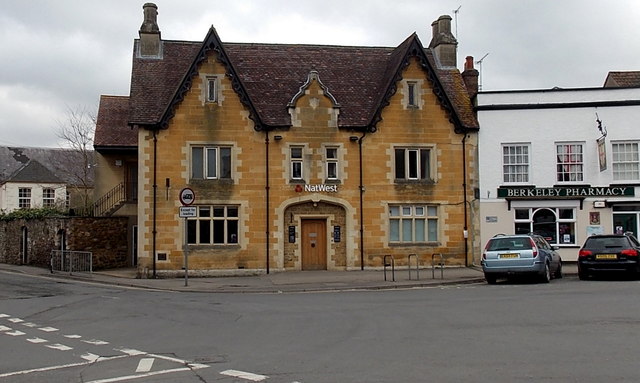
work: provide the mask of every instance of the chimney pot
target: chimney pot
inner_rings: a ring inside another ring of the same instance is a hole
[[[146,3],[143,5],[144,19],[139,31],[140,40],[139,43],[139,56],[147,58],[161,58],[162,54],[161,35],[157,22],[157,6],[153,3]]]
[[[448,15],[443,15],[437,20],[432,23],[432,39],[428,47],[433,51],[441,66],[448,67],[456,67],[457,63],[457,39],[452,35],[451,28],[451,22],[452,18]]]

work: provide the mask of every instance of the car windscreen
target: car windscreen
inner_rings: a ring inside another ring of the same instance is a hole
[[[586,248],[596,250],[618,248],[625,248],[629,247],[629,242],[627,238],[623,237],[602,237],[598,238],[588,238],[584,246]]]
[[[491,240],[487,249],[489,251],[514,250],[531,250],[531,240],[527,237],[523,237],[521,238],[500,238]]]

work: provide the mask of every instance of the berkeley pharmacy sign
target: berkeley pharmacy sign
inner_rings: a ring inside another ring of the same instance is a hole
[[[624,186],[611,186],[607,187],[555,187],[549,188],[515,187],[504,187],[498,188],[498,198],[515,199],[533,199],[538,198],[552,199],[556,198],[563,199],[597,197],[608,197],[631,196],[635,196],[635,191],[634,187]]]

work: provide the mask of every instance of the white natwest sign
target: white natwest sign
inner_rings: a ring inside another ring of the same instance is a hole
[[[338,187],[339,186],[335,185],[317,184],[315,185],[305,185],[304,187],[304,191],[309,192],[336,192],[338,191]]]

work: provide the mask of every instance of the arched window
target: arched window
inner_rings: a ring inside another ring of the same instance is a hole
[[[533,232],[542,236],[551,244],[560,245],[575,245],[575,208],[516,208],[514,212],[515,216],[515,234],[524,234]]]

